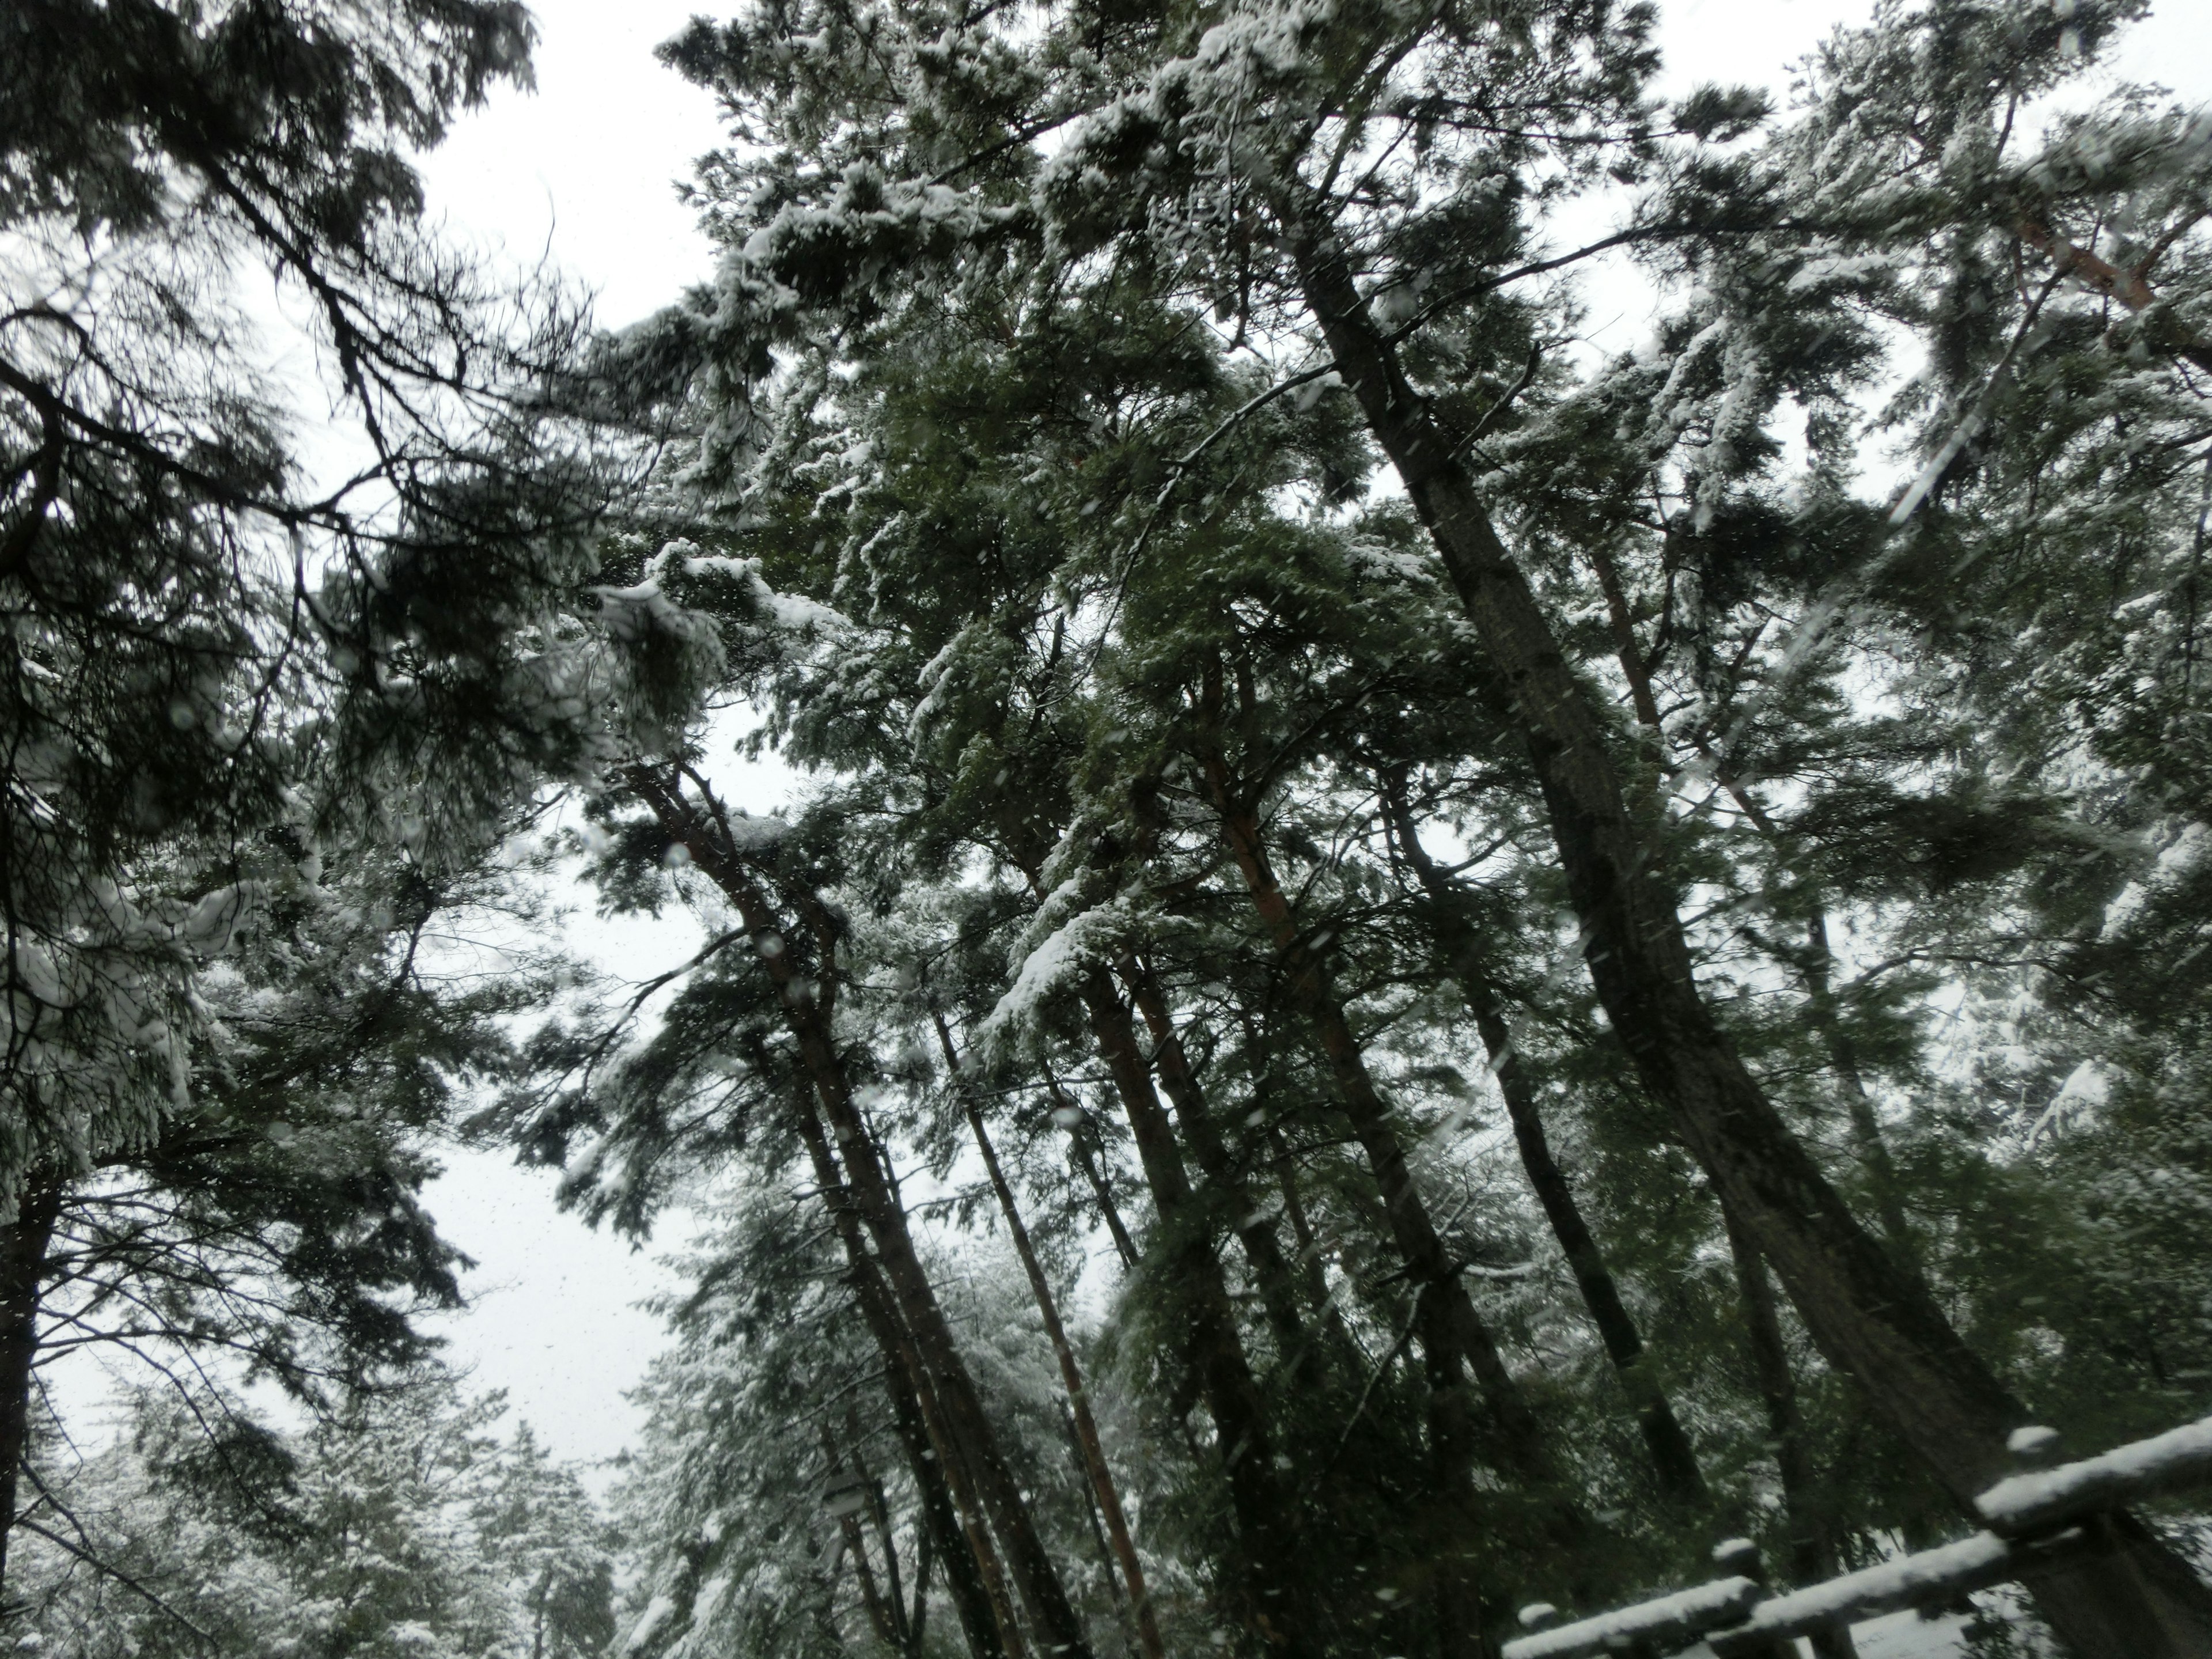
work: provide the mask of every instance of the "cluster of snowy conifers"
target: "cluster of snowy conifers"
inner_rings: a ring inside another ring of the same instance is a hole
[[[5,322],[10,862],[9,1395],[18,1465],[40,1346],[118,1339],[163,1359],[227,1347],[328,1415],[422,1363],[410,1309],[455,1295],[451,1255],[412,1203],[429,1146],[459,1125],[555,1165],[583,1216],[642,1235],[671,1205],[708,1217],[617,1514],[638,1656],[970,1652],[1486,1653],[1529,1601],[1595,1609],[1695,1574],[1714,1535],[1754,1532],[1798,1583],[1963,1527],[2029,1419],[2107,1444],[2202,1414],[2208,1352],[2204,732],[2198,592],[2212,445],[2205,115],[2083,82],[2126,7],[1977,0],[1891,8],[1826,46],[1787,112],[1741,88],[1656,98],[1648,15],[1597,4],[764,3],[672,40],[667,62],[724,99],[733,138],[698,172],[716,279],[622,337],[594,337],[556,295],[501,295],[422,234],[398,143],[422,143],[526,51],[520,9],[486,3],[145,15],[94,47],[90,7],[57,0],[25,28],[27,70],[64,136],[0,134],[32,188],[5,210],[59,276]],[[2033,1577],[2034,1612],[2083,1656],[2206,1651],[2212,1603],[2179,1534],[2125,1516],[2107,1553]],[[293,283],[327,352],[361,471],[311,490],[216,304],[254,256]],[[624,985],[552,960],[538,921],[559,876],[581,869],[607,910],[687,919],[665,972]],[[1577,278],[1600,260],[1648,284],[1659,320],[1634,353],[1585,349]],[[783,811],[751,814],[726,781],[732,744],[778,753],[800,779]],[[585,1527],[557,1581],[599,1583]]]

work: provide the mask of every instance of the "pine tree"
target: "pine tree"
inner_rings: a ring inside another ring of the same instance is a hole
[[[505,1407],[497,1397],[468,1400],[450,1376],[429,1369],[396,1388],[360,1396],[303,1431],[279,1431],[222,1394],[145,1390],[132,1398],[128,1434],[58,1482],[30,1555],[28,1635],[83,1655],[280,1651],[325,1656],[417,1653],[592,1659],[611,1642],[611,1567],[605,1529],[572,1471],[550,1462],[525,1427],[504,1443],[489,1432]]]

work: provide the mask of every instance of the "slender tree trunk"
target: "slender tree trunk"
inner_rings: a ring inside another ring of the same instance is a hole
[[[1914,1268],[1911,1242],[1901,1205],[1901,1187],[1857,1060],[1856,1046],[1840,1018],[1831,983],[1833,960],[1825,911],[1817,894],[1808,928],[1808,953],[1802,963],[1810,1023],[1829,1053],[1831,1065],[1842,1085],[1855,1146],[1869,1171],[1873,1199],[1886,1242],[1908,1271]],[[1631,693],[1632,705],[1658,752],[1664,754],[1665,736],[1650,676],[1651,665],[1642,651],[1618,570],[1609,550],[1600,545],[1588,550],[1607,604],[1618,659]],[[1723,769],[1718,780],[1761,836],[1771,842],[1781,839],[1781,829],[1743,783]]]
[[[1125,1223],[1110,1187],[1097,1160],[1097,1148],[1089,1137],[1090,1124],[1078,1104],[1055,1085],[1051,1091],[1056,1103],[1082,1116],[1070,1133],[1070,1159],[1084,1176],[1091,1190],[1117,1254],[1125,1269],[1135,1269],[1140,1256]]]
[[[1258,1629],[1287,1656],[1320,1652],[1323,1639],[1299,1579],[1294,1504],[1278,1479],[1264,1408],[1245,1355],[1231,1302],[1175,1136],[1124,1005],[1105,969],[1092,967],[1077,984],[1099,1051],[1124,1106],[1165,1239],[1168,1289],[1185,1322],[1196,1380],[1212,1418],[1239,1536],[1240,1576],[1248,1584]]]
[[[955,1090],[959,1095],[986,1170],[1058,1361],[1085,1466],[1130,1597],[1142,1650],[1149,1659],[1164,1659],[1164,1649],[1115,1483],[1106,1459],[1077,1357],[1060,1318],[1054,1298],[971,1091],[966,1086],[949,1029],[940,1016],[932,1016]]]
[[[1493,1422],[1495,1447],[1502,1466],[1535,1482],[1548,1484],[1557,1478],[1545,1435],[1513,1380],[1443,1244],[1412,1172],[1384,1099],[1365,1066],[1364,1053],[1316,953],[1306,945],[1261,843],[1257,812],[1237,798],[1218,750],[1205,757],[1224,836],[1255,905],[1280,954],[1292,1001],[1315,1030],[1339,1099],[1381,1192],[1394,1243],[1425,1304],[1419,1331],[1425,1350],[1435,1346],[1449,1370],[1463,1363],[1474,1376]]]
[[[48,1254],[65,1193],[64,1182],[57,1176],[33,1175],[27,1179],[19,1199],[17,1218],[0,1228],[0,1591],[4,1591],[8,1548],[15,1522],[20,1474],[28,1449],[32,1376],[39,1348],[38,1324]]]
[[[876,1256],[954,1438],[970,1461],[975,1485],[1005,1553],[1007,1574],[1042,1645],[1063,1659],[1090,1659],[1086,1636],[1042,1539],[920,1260],[884,1163],[861,1115],[832,1034],[837,929],[817,898],[809,892],[791,893],[781,905],[738,855],[718,805],[710,795],[695,808],[671,776],[637,767],[629,780],[672,840],[686,847],[695,865],[713,880],[738,910],[779,998],[804,1073],[814,1090]]]
[[[1703,1509],[1711,1499],[1692,1447],[1658,1381],[1644,1364],[1644,1345],[1564,1174],[1551,1153],[1534,1086],[1514,1048],[1498,996],[1482,969],[1477,934],[1464,915],[1464,896],[1424,849],[1397,780],[1385,778],[1380,788],[1401,853],[1431,899],[1440,943],[1479,1030],[1507,1109],[1525,1173],[1569,1265],[1592,1322],[1635,1410],[1662,1494],[1674,1503]]]
[[[1831,1066],[1841,1085],[1855,1150],[1867,1168],[1875,1209],[1887,1242],[1905,1268],[1917,1272],[1911,1237],[1902,1205],[1902,1188],[1860,1066],[1856,1045],[1843,1022],[1832,988],[1833,956],[1825,908],[1817,892],[1808,927],[1807,951],[1801,963],[1809,1022],[1828,1051]],[[1761,836],[1771,842],[1780,840],[1782,830],[1754,796],[1738,779],[1723,775],[1721,783]]]
[[[857,1407],[848,1402],[846,1418],[854,1466],[865,1481],[870,1511],[885,1560],[887,1592],[894,1622],[908,1659],[921,1659],[929,1562],[927,1526],[917,1528],[914,1606],[909,1612],[904,1595],[899,1558],[888,1502],[882,1481],[868,1471],[860,1449],[866,1439]]]
[[[1191,1066],[1168,1006],[1150,967],[1132,957],[1118,965],[1118,972],[1152,1036],[1157,1073],[1211,1192],[1218,1194],[1233,1207],[1232,1225],[1249,1263],[1280,1354],[1294,1363],[1308,1348],[1291,1268],[1284,1258],[1272,1219],[1257,1218],[1249,1189],[1208,1109],[1203,1090]]]
[[[1234,795],[1221,752],[1212,747],[1204,757],[1226,842],[1279,950],[1293,1003],[1313,1027],[1342,1107],[1382,1195],[1394,1243],[1416,1295],[1415,1319],[1428,1385],[1428,1439],[1437,1501],[1453,1519],[1452,1531],[1469,1539],[1487,1529],[1474,1470],[1480,1455],[1547,1495],[1542,1541],[1552,1566],[1580,1584],[1596,1564],[1583,1558],[1587,1528],[1564,1492],[1545,1432],[1516,1383],[1430,1216],[1390,1115],[1344,1012],[1329,987],[1318,954],[1307,946],[1265,854],[1255,811]],[[1473,1659],[1482,1652],[1487,1613],[1470,1571],[1455,1565],[1438,1574],[1440,1633],[1444,1659]],[[1471,1371],[1489,1419],[1486,1437],[1479,1430],[1466,1383]],[[1218,666],[1211,678],[1208,701],[1218,708]]]
[[[1298,1258],[1306,1295],[1333,1320],[1336,1317],[1322,1260],[1322,1245],[1304,1206],[1294,1159],[1288,1145],[1279,1130],[1271,1123],[1266,1130],[1278,1182],[1298,1250]]]
[[[1820,1486],[1797,1396],[1797,1389],[1765,1265],[1745,1230],[1724,1205],[1723,1212],[1734,1263],[1754,1375],[1766,1413],[1788,1517],[1790,1571],[1797,1585],[1809,1585],[1835,1576],[1841,1567],[1819,1495]],[[1818,1659],[1855,1659],[1856,1648],[1847,1626],[1818,1633],[1812,1640]]]
[[[1831,986],[1833,960],[1824,910],[1816,908],[1808,925],[1808,951],[1804,968],[1808,1011],[1816,1032],[1823,1038],[1842,1088],[1856,1151],[1867,1167],[1876,1214],[1890,1247],[1908,1266],[1913,1262],[1913,1243],[1903,1206],[1901,1182],[1860,1067],[1855,1042],[1844,1024]]]
[[[856,1510],[836,1516],[845,1547],[854,1559],[865,1613],[880,1640],[895,1653],[908,1654],[911,1650],[905,1623],[905,1607],[896,1583],[896,1555],[886,1547],[886,1571],[889,1594],[879,1585],[866,1549],[860,1514]],[[821,1426],[820,1436],[829,1468],[834,1477],[845,1474],[844,1461],[832,1431],[826,1423]],[[866,1476],[855,1468],[854,1478],[865,1483]]]
[[[2020,1407],[1950,1325],[1930,1292],[1859,1224],[1747,1069],[1700,997],[1674,896],[1656,865],[1650,837],[1631,817],[1603,720],[1455,457],[1454,442],[1408,382],[1357,289],[1344,248],[1297,201],[1282,217],[1306,301],[1371,431],[1397,471],[1508,697],[1542,787],[1563,870],[1587,938],[1586,961],[1600,1000],[1648,1089],[1778,1273],[1829,1362],[1856,1379],[1963,1505],[2010,1471],[2006,1435],[2023,1420]],[[2117,1528],[2106,1560],[2037,1575],[2030,1587],[2048,1620],[2088,1659],[2197,1659],[2212,1650],[2212,1595],[2174,1553],[2132,1522]]]
[[[936,1534],[957,1614],[975,1659],[1026,1659],[1026,1645],[967,1462],[933,1396],[926,1368],[902,1321],[864,1235],[854,1203],[810,1101],[797,1101],[792,1119],[809,1152],[817,1180],[845,1252],[859,1306],[884,1359],[886,1384],[915,1480],[922,1495],[925,1522]]]
[[[1130,1602],[1121,1571],[1102,1522],[1096,1493],[1089,1481],[1087,1463],[1074,1421],[1064,1402],[1058,1402],[1060,1421],[1066,1437],[1066,1450],[1079,1479],[1085,1498],[1084,1511],[1099,1563],[1102,1581],[1123,1624],[1125,1637],[1135,1646],[1138,1634],[1130,1615]]]
[[[830,1087],[817,1082],[843,1167],[889,1285],[919,1351],[952,1434],[971,1463],[976,1486],[1006,1558],[1009,1575],[1042,1647],[1080,1659],[1089,1651],[1084,1632],[1036,1526],[915,1248],[873,1144],[840,1073]],[[828,1048],[825,1033],[815,1043],[817,1062]]]
[[[1364,1367],[1363,1357],[1345,1324],[1329,1286],[1322,1261],[1322,1246],[1304,1203],[1295,1160],[1279,1127],[1270,1121],[1264,1131],[1287,1218],[1298,1248],[1297,1267],[1304,1296],[1318,1311],[1322,1336],[1340,1354],[1349,1373],[1355,1375]]]

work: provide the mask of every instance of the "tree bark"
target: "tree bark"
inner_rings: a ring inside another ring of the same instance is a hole
[[[1902,1205],[1902,1187],[1859,1064],[1856,1045],[1844,1024],[1832,989],[1833,956],[1824,905],[1816,891],[1808,927],[1807,950],[1799,964],[1806,988],[1808,1019],[1828,1051],[1831,1065],[1841,1084],[1854,1146],[1868,1170],[1875,1212],[1888,1246],[1905,1269],[1917,1273],[1911,1233]],[[1783,831],[1747,787],[1737,779],[1723,775],[1719,781],[1760,835],[1770,842],[1779,842]]]
[[[1464,896],[1426,854],[1396,779],[1382,780],[1381,793],[1400,851],[1431,900],[1439,942],[1481,1037],[1511,1124],[1525,1174],[1567,1261],[1588,1312],[1636,1413],[1662,1496],[1680,1505],[1705,1508],[1711,1498],[1692,1445],[1658,1381],[1644,1364],[1644,1346],[1565,1176],[1551,1153],[1534,1086],[1516,1051],[1495,990],[1483,970],[1477,933],[1464,914]]]
[[[20,1473],[28,1450],[32,1376],[39,1347],[38,1325],[48,1254],[66,1188],[59,1176],[35,1174],[27,1179],[19,1199],[17,1218],[0,1228],[0,1591],[4,1591],[9,1546],[15,1523]]]
[[[1733,1261],[1755,1380],[1766,1413],[1788,1519],[1790,1572],[1798,1586],[1816,1583],[1838,1574],[1841,1566],[1819,1496],[1820,1485],[1797,1398],[1797,1389],[1765,1265],[1743,1227],[1723,1205],[1723,1212]],[[1848,1627],[1838,1626],[1811,1638],[1817,1659],[1855,1659],[1856,1649]]]
[[[1110,1187],[1097,1160],[1097,1147],[1089,1137],[1091,1127],[1081,1106],[1054,1081],[1048,1079],[1048,1089],[1056,1108],[1075,1113],[1078,1120],[1070,1130],[1070,1159],[1086,1178],[1124,1269],[1134,1269],[1139,1260],[1139,1252],[1121,1216]]]
[[[1223,834],[1252,899],[1279,952],[1293,1004],[1316,1032],[1337,1095],[1380,1191],[1396,1250],[1423,1302],[1418,1328],[1425,1352],[1433,1347],[1448,1371],[1462,1364],[1473,1373],[1493,1424],[1492,1443],[1501,1466],[1537,1483],[1550,1484],[1557,1475],[1541,1427],[1524,1401],[1446,1250],[1405,1156],[1389,1109],[1366,1066],[1363,1051],[1316,953],[1306,945],[1266,853],[1255,807],[1239,799],[1218,749],[1208,744],[1203,757]]]
[[[1164,1649],[1146,1588],[1145,1577],[1089,1402],[1080,1367],[1060,1318],[1054,1298],[971,1091],[966,1085],[949,1030],[940,1015],[932,1016],[955,1090],[958,1092],[988,1177],[1058,1361],[1086,1473],[1130,1598],[1141,1648],[1149,1659],[1164,1659]]]
[[[1445,432],[1407,378],[1358,292],[1342,246],[1299,200],[1285,204],[1282,221],[1304,299],[1372,433],[1398,472],[1511,704],[1541,785],[1564,872],[1587,939],[1586,961],[1600,1000],[1644,1084],[1781,1278],[1826,1357],[1862,1386],[1963,1506],[2009,1471],[2005,1440],[2023,1413],[1995,1376],[1958,1336],[1928,1291],[1863,1228],[1789,1129],[1715,1022],[1698,992],[1677,906],[1645,834],[1631,817],[1597,702],[1569,662],[1523,574],[1500,541]],[[2178,1558],[2147,1536],[2123,1533],[2107,1561],[2038,1576],[2031,1587],[2041,1611],[2063,1636],[2092,1659],[2212,1653],[2212,1595]]]
[[[963,1456],[932,1394],[928,1376],[867,1244],[854,1205],[824,1132],[807,1100],[797,1101],[792,1121],[808,1150],[817,1182],[845,1252],[861,1314],[883,1356],[894,1415],[923,1504],[925,1523],[935,1533],[955,1609],[975,1659],[1025,1659],[1027,1650],[981,1501],[976,1498]]]
[[[1432,1221],[1391,1118],[1341,1005],[1332,993],[1319,953],[1305,943],[1264,850],[1255,808],[1237,795],[1224,758],[1209,735],[1200,740],[1201,755],[1225,841],[1279,953],[1293,1004],[1312,1027],[1343,1109],[1383,1200],[1389,1231],[1415,1297],[1414,1321],[1428,1385],[1428,1440],[1436,1499],[1458,1535],[1471,1538],[1487,1529],[1474,1475],[1481,1457],[1544,1495],[1540,1544],[1553,1567],[1579,1583],[1595,1564],[1584,1559],[1585,1523],[1565,1492],[1543,1427],[1522,1396]],[[1475,1659],[1482,1651],[1488,1613],[1469,1571],[1449,1567],[1438,1573],[1440,1632],[1445,1659]],[[1208,715],[1219,715],[1218,663],[1211,667],[1205,698]],[[1486,1435],[1480,1429],[1466,1384],[1471,1372],[1488,1420]]]
[[[1291,1271],[1282,1253],[1272,1218],[1256,1218],[1250,1191],[1209,1110],[1201,1085],[1193,1070],[1165,1000],[1148,964],[1131,957],[1118,965],[1118,975],[1142,1018],[1153,1045],[1153,1059],[1159,1077],[1210,1191],[1233,1207],[1232,1226],[1249,1261],[1278,1349],[1294,1370],[1308,1347]]]
[[[1087,1637],[1040,1536],[928,1279],[873,1139],[864,1122],[832,1034],[836,927],[819,900],[808,890],[786,894],[781,903],[738,854],[717,802],[702,793],[703,807],[694,808],[673,777],[639,766],[629,780],[668,835],[731,901],[759,951],[843,1168],[844,1181],[952,1439],[965,1455],[1005,1556],[1007,1575],[1041,1643],[1061,1659],[1090,1659]],[[810,957],[815,972],[800,971]]]
[[[1902,1202],[1902,1186],[1858,1061],[1856,1047],[1843,1022],[1832,988],[1832,956],[1824,910],[1816,907],[1808,926],[1808,954],[1803,969],[1811,1022],[1826,1046],[1843,1091],[1855,1148],[1868,1169],[1876,1215],[1888,1245],[1909,1266],[1913,1265],[1913,1243]]]
[[[859,1513],[842,1513],[836,1517],[847,1552],[853,1557],[865,1614],[878,1638],[894,1652],[915,1659],[906,1626],[905,1607],[898,1589],[896,1558],[886,1538],[886,1573],[889,1594],[879,1585],[868,1553]],[[825,1423],[821,1426],[820,1436],[829,1468],[834,1476],[844,1474],[844,1461],[831,1428]],[[865,1482],[866,1476],[855,1467],[855,1477]]]
[[[1233,1309],[1167,1114],[1161,1104],[1128,1014],[1106,969],[1093,966],[1077,985],[1097,1045],[1124,1106],[1166,1242],[1168,1288],[1187,1323],[1196,1380],[1212,1418],[1239,1537],[1240,1568],[1257,1626],[1271,1644],[1292,1656],[1319,1652],[1322,1633],[1310,1613],[1296,1566],[1297,1528],[1291,1499],[1277,1478],[1263,1404],[1246,1358]]]

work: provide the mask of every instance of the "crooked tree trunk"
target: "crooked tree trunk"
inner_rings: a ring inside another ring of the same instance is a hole
[[[1465,915],[1463,895],[1427,855],[1396,780],[1385,779],[1381,792],[1401,854],[1431,899],[1439,945],[1468,1003],[1505,1104],[1525,1174],[1570,1267],[1583,1302],[1637,1416],[1662,1493],[1676,1504],[1704,1509],[1711,1498],[1693,1449],[1658,1381],[1644,1364],[1644,1345],[1564,1173],[1551,1152],[1534,1086],[1515,1049],[1497,993],[1484,972],[1478,934]]]
[[[1747,1069],[1701,999],[1677,907],[1645,834],[1631,816],[1597,702],[1567,659],[1527,580],[1497,535],[1448,434],[1408,381],[1356,287],[1344,250],[1301,201],[1287,204],[1282,221],[1304,299],[1371,432],[1397,471],[1508,698],[1542,787],[1563,871],[1587,939],[1586,960],[1597,994],[1644,1084],[1777,1272],[1829,1362],[1854,1377],[1963,1506],[2010,1471],[2005,1438],[2023,1414],[2001,1383],[1953,1329],[1929,1291],[1861,1225]],[[2212,1593],[2136,1522],[2116,1522],[2106,1560],[2037,1576],[2030,1589],[2053,1627],[2091,1659],[2200,1659],[2212,1650]]]
[[[1109,1467],[1077,1358],[1060,1316],[1056,1303],[971,1091],[966,1085],[949,1029],[940,1016],[932,1017],[949,1070],[1060,1369],[1085,1468],[1129,1595],[1141,1648],[1149,1659],[1164,1659],[1164,1649],[1115,1481]]]
[[[4,1590],[9,1546],[15,1523],[20,1473],[28,1449],[32,1376],[39,1346],[38,1325],[48,1254],[66,1189],[60,1177],[34,1176],[26,1181],[15,1221],[0,1228],[0,1590]]]
[[[945,1423],[925,1368],[866,1242],[855,1206],[824,1131],[807,1100],[795,1105],[792,1118],[809,1153],[818,1186],[839,1236],[862,1316],[884,1358],[886,1386],[909,1467],[922,1497],[925,1523],[934,1534],[957,1614],[975,1659],[1025,1659],[1027,1650],[981,1501],[975,1494],[964,1455]]]
[[[1765,1263],[1740,1224],[1723,1206],[1723,1218],[1729,1243],[1755,1379],[1766,1412],[1788,1518],[1790,1571],[1799,1586],[1817,1583],[1838,1574],[1841,1566],[1819,1496],[1820,1486],[1798,1402],[1796,1387]],[[1856,1648],[1848,1627],[1838,1626],[1818,1632],[1811,1638],[1817,1659],[1856,1659]]]
[[[1129,1017],[1105,969],[1087,969],[1077,985],[1098,1049],[1127,1115],[1166,1243],[1164,1269],[1168,1290],[1186,1322],[1195,1379],[1212,1418],[1238,1534],[1239,1572],[1251,1600],[1256,1628],[1286,1655],[1317,1654],[1322,1646],[1321,1627],[1310,1615],[1296,1560],[1297,1528],[1290,1497],[1279,1480],[1263,1405],[1245,1354],[1231,1302],[1177,1144]]]
[[[1004,1555],[1007,1575],[1042,1647],[1062,1659],[1090,1659],[1088,1641],[1054,1561],[1046,1549],[918,1255],[887,1171],[859,1108],[833,1037],[835,923],[811,893],[787,894],[788,904],[774,902],[762,880],[740,859],[710,797],[704,810],[695,809],[669,777],[638,767],[629,779],[667,833],[730,900],[755,942],[798,1048],[801,1071],[812,1088],[883,1275],[954,1441],[964,1455]],[[800,971],[802,948],[817,963],[818,977]]]

